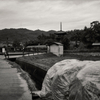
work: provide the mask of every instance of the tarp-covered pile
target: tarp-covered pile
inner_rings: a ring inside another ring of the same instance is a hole
[[[39,95],[40,97],[44,97],[50,95],[52,95],[53,99],[56,100],[100,100],[100,61],[81,61],[74,59],[67,59],[62,61],[61,61],[57,63],[49,69],[47,73],[43,82],[42,88],[41,91],[36,91],[35,93]]]

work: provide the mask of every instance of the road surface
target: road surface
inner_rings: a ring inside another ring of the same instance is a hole
[[[12,68],[12,67],[5,59],[4,61],[4,56],[0,55],[0,100],[32,100],[31,93],[30,95],[30,90],[29,90],[26,82],[20,75],[20,73],[18,73],[16,68]]]

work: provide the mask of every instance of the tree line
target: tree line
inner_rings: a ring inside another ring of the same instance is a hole
[[[90,23],[90,27],[88,29],[85,25],[84,29],[78,30],[76,30],[66,31],[66,35],[62,36],[61,35],[61,40],[59,41],[64,45],[64,49],[76,49],[74,48],[78,49],[76,48],[81,49],[86,49],[84,48],[89,49],[93,48],[92,47],[92,43],[96,43],[100,42],[100,25],[99,21],[94,21]],[[51,34],[49,36],[42,34],[38,36],[36,40],[32,41],[32,40],[25,44],[28,45],[35,45],[39,44],[43,45],[45,44],[49,45],[53,43],[54,42],[59,42],[57,39],[57,35],[55,33]],[[73,44],[72,48],[71,46],[71,41]]]
[[[60,42],[64,45],[64,49],[66,50],[70,50],[81,49],[79,50],[84,49],[92,49],[93,45],[92,47],[92,43],[99,43],[100,41],[100,22],[98,21],[94,21],[90,23],[90,27],[88,29],[85,25],[84,29],[79,30],[77,29],[69,31],[68,32],[67,30],[65,35],[60,37],[60,41],[58,40],[57,39],[57,35],[54,33],[56,32],[55,30],[53,34],[53,32],[48,35],[43,34],[43,32],[40,36],[39,34],[36,39],[32,40],[31,40],[24,42],[24,47],[28,46],[29,45],[39,45],[37,44],[44,45],[50,45],[54,42]],[[14,42],[13,40],[13,47],[17,47],[21,45],[20,44],[19,42],[15,40]]]

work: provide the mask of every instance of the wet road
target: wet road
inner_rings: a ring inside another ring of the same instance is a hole
[[[20,73],[18,73],[16,68],[12,68],[10,64],[5,60],[4,61],[4,56],[0,55],[0,100],[32,100],[31,97],[30,90],[28,88],[26,81],[20,77]]]

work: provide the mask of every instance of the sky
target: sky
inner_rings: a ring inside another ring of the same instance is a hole
[[[62,29],[65,31],[77,29],[84,29],[85,26],[90,27],[90,23],[94,21],[99,21],[100,23],[100,0],[0,0],[0,29],[9,28],[26,28],[32,30],[36,30],[38,29],[46,31],[52,30],[56,30],[56,31],[60,30],[60,22],[62,22]]]

